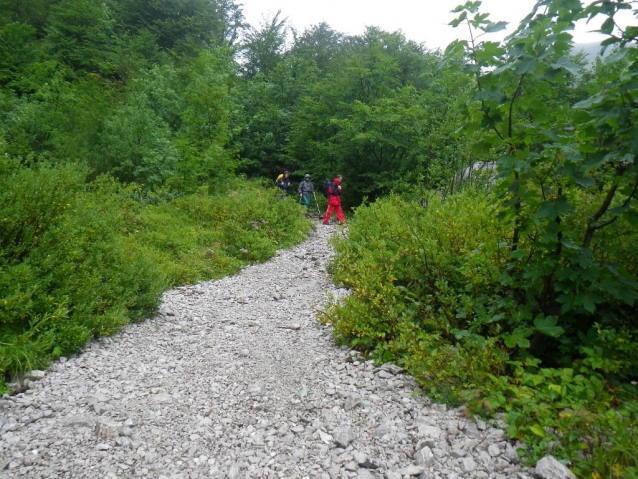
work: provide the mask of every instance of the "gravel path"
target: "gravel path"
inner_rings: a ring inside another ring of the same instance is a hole
[[[337,228],[320,226],[305,243],[280,253],[268,263],[250,266],[235,276],[168,291],[158,317],[129,327],[113,337],[93,342],[80,355],[54,363],[44,376],[35,371],[28,392],[0,400],[0,478],[318,478],[322,479],[347,478],[531,478],[530,470],[517,466],[516,453],[502,431],[466,417],[462,410],[448,410],[442,405],[431,405],[426,397],[412,395],[416,383],[393,364],[378,368],[346,349],[333,345],[330,326],[319,325],[314,316],[332,294],[338,299],[346,293],[331,284],[324,268],[331,255],[327,240]]]

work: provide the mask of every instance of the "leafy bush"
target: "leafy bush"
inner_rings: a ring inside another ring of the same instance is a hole
[[[6,375],[44,366],[53,358],[72,353],[93,337],[112,334],[125,324],[149,317],[158,306],[161,293],[170,286],[232,274],[247,264],[266,260],[278,249],[302,240],[309,226],[300,206],[291,201],[279,201],[273,192],[255,183],[235,180],[212,196],[205,186],[195,194],[173,198],[169,194],[141,195],[141,187],[135,185],[123,186],[109,177],[102,177],[90,184],[85,183],[86,172],[78,166],[49,167],[37,165],[29,169],[5,158],[0,161],[0,291],[0,371]],[[153,197],[152,205],[135,199]]]
[[[397,198],[382,200],[365,208],[359,208],[350,229],[348,240],[336,242],[338,255],[332,268],[337,281],[354,290],[355,294],[346,300],[345,305],[362,309],[357,323],[335,320],[336,333],[345,338],[352,338],[367,351],[372,351],[383,343],[398,338],[398,323],[407,320],[413,322],[425,331],[437,334],[447,341],[455,341],[455,331],[467,329],[470,325],[467,310],[473,307],[469,294],[479,291],[488,297],[496,291],[500,273],[506,266],[506,255],[502,251],[503,228],[491,217],[488,199],[469,192],[443,200],[434,194],[425,207],[404,202]]]
[[[391,197],[358,209],[350,224],[348,238],[335,239],[337,254],[329,268],[337,282],[351,289],[351,295],[327,310],[322,319],[333,324],[337,338],[383,362],[393,360],[413,374],[432,398],[451,403],[467,403],[473,411],[488,415],[505,410],[509,434],[531,445],[525,456],[532,461],[549,452],[572,460],[575,471],[631,471],[635,464],[629,459],[635,440],[635,395],[630,394],[637,364],[636,331],[629,328],[617,330],[609,326],[631,310],[631,306],[613,301],[613,294],[606,296],[606,316],[584,334],[569,328],[561,329],[562,317],[552,319],[531,315],[536,305],[509,279],[511,263],[506,235],[509,223],[497,220],[492,193],[469,190],[444,199],[433,194],[424,205]],[[603,245],[607,257],[632,249],[614,235]],[[563,366],[549,367],[533,356],[538,353],[557,359]],[[545,355],[548,343],[562,333],[553,356]],[[610,463],[603,451],[613,451],[619,463]],[[521,240],[520,250],[528,252],[534,243]],[[624,437],[612,431],[625,426]],[[588,196],[581,194],[577,201],[589,201]],[[581,221],[577,216],[568,221]]]

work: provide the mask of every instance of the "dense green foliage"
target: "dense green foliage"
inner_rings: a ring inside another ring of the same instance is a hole
[[[504,29],[471,1],[457,8],[451,26],[462,26],[472,38],[454,43],[443,53],[371,26],[359,35],[343,35],[322,22],[302,32],[292,30],[279,13],[255,27],[244,23],[240,5],[233,0],[0,0],[0,371],[12,372],[46,364],[51,358],[74,351],[87,340],[153,313],[163,288],[227,274],[302,238],[307,224],[294,201],[279,201],[266,187],[285,168],[297,179],[309,171],[317,187],[324,178],[344,174],[344,204],[355,209],[349,239],[338,241],[334,277],[353,291],[352,296],[326,313],[340,339],[382,360],[397,360],[418,377],[429,394],[446,401],[467,403],[483,414],[506,412],[510,435],[527,441],[530,460],[551,450],[594,477],[629,477],[636,474],[636,422],[638,255],[636,92],[638,88],[638,28],[619,26],[616,13],[634,8],[630,1],[540,0],[514,33],[501,42],[488,41],[489,34]],[[592,65],[574,51],[570,31],[577,20],[602,16],[607,56]],[[466,178],[476,162],[498,167]]]
[[[470,189],[444,200],[433,194],[425,206],[393,197],[359,209],[350,224],[348,238],[336,240],[337,256],[331,269],[337,281],[352,290],[352,294],[327,312],[323,319],[332,323],[338,338],[383,362],[396,361],[415,375],[429,396],[448,402],[470,404],[474,411],[489,415],[504,410],[511,435],[534,445],[530,458],[535,459],[551,450],[559,456],[572,458],[580,471],[591,469],[591,464],[579,459],[581,451],[593,453],[610,448],[607,441],[619,441],[610,447],[620,455],[623,447],[633,447],[621,465],[632,464],[637,436],[633,425],[638,418],[638,388],[630,382],[635,376],[636,346],[631,329],[618,330],[598,325],[585,336],[571,338],[554,351],[563,366],[542,367],[537,353],[547,353],[548,339],[569,336],[560,326],[562,319],[523,321],[524,301],[507,282],[511,261],[506,245],[510,230],[505,223],[496,220],[494,198],[488,194],[477,196],[477,190]],[[599,471],[610,467],[608,452],[597,458]],[[623,430],[623,436],[615,436],[610,426]],[[568,349],[569,342],[578,342],[578,351]],[[510,311],[502,312],[501,302],[508,302]],[[517,331],[525,324],[524,335]],[[599,432],[592,435],[593,424]]]
[[[451,402],[467,402],[478,412],[506,411],[509,434],[530,444],[530,460],[550,452],[572,461],[576,471],[599,477],[632,477],[638,474],[635,422],[638,418],[636,300],[638,296],[638,223],[634,198],[638,186],[636,106],[638,55],[634,46],[638,32],[634,27],[619,29],[614,20],[617,11],[631,7],[623,2],[595,2],[585,9],[575,1],[540,1],[512,35],[502,43],[477,40],[504,27],[479,12],[480,2],[469,2],[454,11],[459,15],[451,24],[469,27],[473,40],[452,43],[444,59],[474,80],[467,97],[460,105],[466,122],[463,128],[475,154],[496,160],[498,174],[487,187],[453,196],[434,195],[419,203],[392,198],[358,209],[347,240],[336,243],[339,253],[333,267],[336,278],[354,291],[352,296],[325,314],[340,338],[382,360],[398,360],[420,379],[429,393]],[[614,52],[587,74],[571,55],[572,45],[569,31],[577,19],[600,14],[607,16],[601,32],[610,36],[602,45],[615,45]]]
[[[13,161],[1,160],[0,192],[0,245],[3,252],[0,263],[0,372],[12,372],[45,366],[50,359],[71,353],[92,337],[113,333],[122,325],[148,317],[157,308],[161,292],[170,287],[231,274],[248,264],[263,261],[273,255],[276,249],[288,246],[304,238],[308,226],[301,213],[301,207],[291,201],[283,201],[260,185],[240,180],[231,181],[213,195],[201,190],[174,199],[168,190],[146,193],[138,186],[124,187],[106,176],[86,185],[86,170],[77,166],[25,168]]]
[[[249,43],[249,71],[251,80],[242,85],[240,103],[244,105],[239,141],[241,154],[252,161],[247,171],[263,173],[287,166],[299,173],[310,172],[317,178],[325,178],[339,172],[344,175],[348,193],[343,200],[350,206],[359,205],[364,197],[374,199],[394,190],[447,186],[454,173],[475,158],[466,147],[467,141],[453,134],[462,124],[461,117],[452,105],[466,90],[468,80],[454,72],[454,68],[440,67],[441,54],[407,40],[399,33],[387,33],[371,27],[362,35],[346,38],[322,24],[296,36],[292,48],[279,56],[254,51]],[[271,38],[282,38],[284,33],[282,24],[273,21],[251,37],[261,39],[260,46],[272,44],[273,54],[280,47]],[[250,62],[259,57],[258,69]]]
[[[238,82],[236,56],[240,34],[246,29],[239,6],[231,0],[147,1],[109,0],[1,1],[0,6],[0,239],[0,371],[5,377],[29,368],[45,366],[51,358],[71,353],[94,336],[113,333],[123,324],[150,316],[157,307],[160,293],[171,286],[229,274],[252,262],[265,260],[278,248],[300,241],[307,226],[300,208],[290,202],[280,202],[262,185],[237,179],[236,170],[242,164],[233,143],[237,107],[231,94]]]

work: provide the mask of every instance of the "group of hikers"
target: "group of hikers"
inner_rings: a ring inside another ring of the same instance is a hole
[[[327,209],[323,219],[323,224],[328,225],[334,211],[340,224],[346,223],[341,206],[341,199],[342,189],[341,187],[342,175],[338,175],[332,180],[325,180],[324,187],[322,192],[328,201]],[[303,180],[299,183],[298,192],[300,202],[309,210],[311,209],[313,197],[316,203],[316,196],[315,191],[310,174],[306,173]],[[291,185],[291,181],[289,171],[285,170],[275,181],[276,184],[282,191],[284,195],[288,197]]]

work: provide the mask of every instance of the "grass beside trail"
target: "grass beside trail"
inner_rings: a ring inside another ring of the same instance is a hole
[[[44,367],[53,359],[72,353],[94,337],[112,334],[126,324],[151,316],[157,308],[163,291],[175,286],[230,275],[249,264],[265,261],[278,249],[288,247],[305,239],[311,224],[304,216],[303,208],[291,200],[281,201],[274,190],[258,183],[235,179],[225,182],[212,193],[205,188],[179,198],[169,191],[150,193],[135,185],[124,186],[107,177],[87,185],[84,170],[76,166],[23,168],[13,162],[0,159],[0,371],[7,381],[24,371]]]

